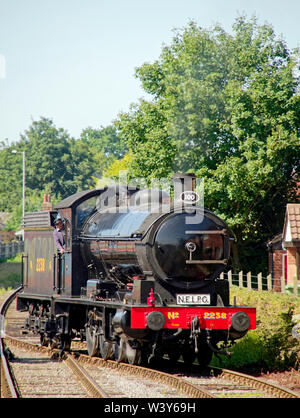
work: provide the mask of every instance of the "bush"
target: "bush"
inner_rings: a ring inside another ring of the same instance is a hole
[[[212,364],[216,366],[238,370],[245,369],[250,369],[260,371],[280,371],[299,367],[299,357],[300,341],[292,337],[292,329],[295,324],[292,319],[294,314],[300,314],[300,298],[282,294],[263,291],[259,292],[240,288],[232,285],[231,292],[231,297],[236,296],[238,305],[243,305],[256,307],[257,313],[257,328],[248,332],[246,336],[236,342],[232,350],[233,353],[231,357],[214,357]]]

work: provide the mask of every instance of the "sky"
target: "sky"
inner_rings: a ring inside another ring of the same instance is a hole
[[[282,36],[290,49],[300,47],[300,0],[121,0],[0,0],[0,141],[7,139],[10,143],[17,141],[33,121],[45,117],[52,119],[57,128],[64,128],[73,138],[79,138],[82,130],[88,127],[97,129],[110,125],[120,112],[127,112],[131,103],[138,103],[139,98],[147,97],[135,75],[135,69],[146,62],[152,63],[159,58],[163,45],[170,45],[176,29],[185,28],[191,19],[203,28],[210,29],[217,23],[230,33],[235,19],[244,13],[249,19],[255,14],[259,24],[270,23],[278,37]]]

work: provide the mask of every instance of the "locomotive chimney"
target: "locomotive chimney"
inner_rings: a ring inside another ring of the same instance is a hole
[[[183,202],[184,200],[183,196],[184,192],[194,192],[196,181],[196,177],[194,173],[176,173],[173,175],[174,193],[174,201],[178,202],[179,201]],[[189,203],[193,203],[192,201]]]

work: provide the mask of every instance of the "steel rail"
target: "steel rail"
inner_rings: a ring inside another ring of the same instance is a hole
[[[12,377],[10,371],[6,357],[4,348],[3,339],[4,338],[0,337],[0,355],[1,361],[0,382],[0,398],[17,398],[19,397],[17,392],[15,388],[14,382]]]
[[[108,398],[110,397],[92,378],[79,364],[78,361],[74,360],[71,355],[67,354],[65,361],[64,359],[65,362],[72,371],[79,379],[82,383],[86,389],[88,393],[90,393],[93,398]]]
[[[222,378],[228,379],[241,384],[247,385],[255,389],[260,389],[265,392],[274,395],[278,398],[300,398],[300,396],[298,393],[286,388],[279,385],[268,382],[250,375],[245,374],[230,370],[211,366],[209,366],[210,369],[218,374]]]
[[[87,355],[80,354],[75,361],[70,355],[67,355],[67,365],[73,369],[77,368],[76,374],[82,376],[82,382],[90,393],[95,397],[110,397],[98,386],[78,364],[88,364],[117,370],[121,373],[126,373],[140,377],[144,377],[164,383],[175,388],[191,397],[200,398],[218,398],[208,391],[200,388],[173,375],[159,371],[125,363],[118,363],[111,360],[107,360],[97,357],[91,357]],[[246,385],[254,389],[259,389],[263,391],[274,395],[279,398],[300,398],[299,394],[281,386],[261,380],[252,376],[226,369],[222,369],[217,367],[209,366],[209,369],[222,378],[234,381],[242,385]],[[49,355],[54,352],[48,348],[35,345],[12,337],[6,336],[7,341],[13,345],[40,352],[48,352]]]
[[[99,357],[90,357],[86,355],[81,354],[78,359],[79,362],[90,364],[97,365],[101,367],[110,368],[122,373],[127,373],[131,375],[146,378],[160,382],[175,388],[179,391],[184,393],[194,398],[216,398],[216,396],[209,392],[196,386],[191,383],[187,382],[182,379],[170,374],[140,366],[123,363],[119,363],[115,361],[109,360],[105,360]]]
[[[79,365],[77,360],[73,359],[71,355],[64,353],[62,359],[75,375],[83,385],[89,394],[94,398],[108,398],[109,396],[94,380],[83,368]],[[59,350],[53,350],[49,348],[30,343],[7,335],[4,337],[7,344],[30,351],[35,352],[40,352],[48,354],[50,356],[58,355]]]
[[[12,292],[9,296],[2,304],[0,308],[0,360],[1,364],[0,379],[0,386],[1,388],[0,397],[9,398],[19,398],[18,393],[15,387],[14,380],[11,374],[8,362],[6,356],[4,345],[5,331],[5,314],[8,308],[11,303],[15,298],[17,294],[24,286],[20,286]]]
[[[127,373],[135,376],[147,378],[164,383],[194,398],[217,398],[214,395],[190,383],[170,374],[139,366],[124,363],[120,363],[110,360],[105,360],[101,358],[80,354],[74,361],[69,354],[67,356],[67,360],[65,360],[70,367],[76,369],[76,374],[83,377],[83,383],[92,395],[96,397],[109,397],[106,392],[102,390],[95,395],[99,387],[92,378],[90,378],[86,372],[78,367],[78,364],[73,365],[75,363],[88,364],[117,370],[121,373]],[[53,355],[54,351],[49,348],[40,346],[20,340],[6,335],[6,341],[10,344],[29,350],[41,352],[46,352],[50,355]]]

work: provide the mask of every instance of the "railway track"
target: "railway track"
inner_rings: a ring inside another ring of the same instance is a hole
[[[65,355],[65,361],[57,361],[58,357],[57,352],[52,352],[46,348],[38,346],[38,337],[29,338],[32,341],[25,341],[27,337],[19,338],[12,337],[7,335],[7,329],[13,334],[18,334],[16,330],[24,320],[24,316],[12,308],[8,320],[4,322],[4,317],[9,310],[9,306],[14,297],[17,292],[13,292],[3,303],[0,308],[1,328],[1,375],[3,383],[1,386],[1,397],[11,397],[15,398],[22,397],[77,397],[81,398],[88,397],[107,397],[107,393],[100,388],[70,355]]]
[[[194,371],[192,374],[186,375],[186,379],[193,384],[198,385],[202,385],[204,389],[220,398],[300,398],[300,394],[289,389],[278,385],[267,382],[259,378],[230,370],[210,366],[204,371],[198,372]],[[199,374],[204,374],[205,372],[206,378],[199,378]],[[195,365],[194,369],[197,370],[197,365]]]
[[[13,371],[12,383],[3,385],[6,389],[1,396],[8,397],[44,397],[48,396],[59,397],[143,398],[147,397],[172,398],[208,398],[225,397],[229,398],[242,397],[264,398],[268,397],[281,398],[299,398],[300,394],[287,389],[244,374],[213,367],[208,368],[205,374],[194,365],[189,374],[184,369],[170,373],[122,363],[118,363],[84,355],[77,350],[72,354],[64,355],[64,360],[59,359],[59,351],[39,346],[39,337],[27,335],[20,337],[17,330],[23,322],[24,314],[17,312],[11,304],[9,312],[7,307],[14,296],[5,302],[2,316],[2,328],[4,323],[3,318],[6,310],[8,314],[5,329],[2,334],[5,338],[6,348],[2,348],[1,357],[8,353],[13,353],[6,368]],[[10,388],[17,382],[15,394],[8,395]],[[22,372],[22,364],[26,371]],[[49,387],[45,382],[50,381]],[[15,334],[13,339],[10,334]]]
[[[29,370],[27,365],[33,362],[49,366],[49,363],[56,363],[70,367],[74,374],[86,389],[91,397],[103,397],[107,398],[114,397],[122,398],[147,396],[147,391],[152,397],[154,392],[157,397],[193,397],[210,398],[214,396],[200,388],[175,376],[155,370],[148,369],[123,363],[117,363],[113,361],[105,361],[99,358],[91,358],[86,355],[79,354],[75,352],[73,356],[65,353],[59,362],[60,350],[52,350],[48,348],[35,345],[35,344],[7,336],[5,338],[5,344],[16,357],[11,360],[11,367],[20,389],[20,393],[22,397],[33,396],[37,395],[31,393],[33,382],[38,385],[38,378],[32,377],[32,372],[36,377],[36,373],[43,373],[40,379],[44,381],[46,376],[52,380],[56,374],[58,378],[58,384],[62,382],[68,382],[68,392],[65,392],[63,388],[59,388],[60,397],[75,396],[74,389],[71,390],[72,381],[71,376],[62,377],[62,372],[54,366],[54,372],[48,367],[46,370],[34,369]],[[24,378],[23,374],[23,370],[19,371],[15,364],[26,363],[26,374]],[[55,382],[52,381],[48,388],[55,387]],[[57,393],[52,390],[50,396],[55,397]],[[29,392],[25,390],[28,384],[29,379],[30,385]],[[46,396],[45,387],[42,396]],[[31,373],[28,379],[28,369]],[[137,386],[137,378],[138,377],[139,385]]]
[[[9,354],[9,369],[12,373],[12,381],[16,389],[17,396],[22,397],[120,397],[142,397],[146,395],[160,397],[214,397],[202,389],[171,375],[153,370],[143,368],[101,359],[92,359],[88,356],[76,354],[76,357],[65,353],[61,360],[59,350],[53,350],[38,345],[38,337],[33,337],[25,334],[21,337],[16,338],[19,332],[18,330],[24,321],[24,316],[15,310],[13,306],[7,308],[12,299],[13,295],[3,305],[2,312],[7,312],[7,318],[4,335],[5,347],[5,352]],[[73,375],[67,372],[67,368],[72,369]],[[139,385],[135,384],[137,375],[139,379]],[[80,386],[85,387],[85,394]],[[14,338],[8,334],[15,334]]]

